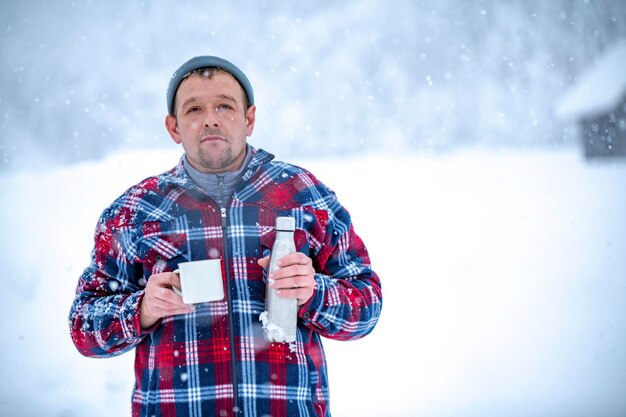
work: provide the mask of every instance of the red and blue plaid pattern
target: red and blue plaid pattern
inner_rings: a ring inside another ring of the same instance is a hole
[[[303,169],[273,160],[273,156],[265,151],[252,149],[254,155],[227,209],[225,223],[222,219],[220,209],[186,174],[182,162],[169,172],[145,180],[130,189],[104,211],[97,226],[91,264],[80,277],[69,319],[72,338],[80,353],[92,357],[110,357],[136,348],[136,383],[132,398],[132,416],[290,416],[330,416],[327,372],[321,337],[343,340],[358,339],[372,331],[380,314],[382,299],[379,279],[372,270],[366,249],[353,229],[348,212],[340,205],[332,191]],[[296,219],[295,237],[297,249],[311,257],[316,271],[316,289],[314,295],[299,311],[297,341],[291,344],[267,343],[258,317],[264,310],[266,273],[256,262],[268,254],[275,237],[275,220],[278,215],[289,215]],[[221,301],[198,304],[193,313],[165,318],[149,330],[140,330],[138,309],[147,280],[155,273],[175,270],[180,262],[201,259],[221,259],[226,297]]]

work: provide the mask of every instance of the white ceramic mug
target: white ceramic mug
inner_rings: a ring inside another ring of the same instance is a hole
[[[173,289],[177,294],[182,296],[183,300],[186,304],[193,304],[221,300],[224,298],[224,291],[222,278],[221,259],[210,259],[204,260],[179,263],[178,269],[173,272],[180,276],[181,285],[180,289],[174,286]]]

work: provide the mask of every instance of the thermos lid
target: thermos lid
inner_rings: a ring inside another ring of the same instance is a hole
[[[283,216],[285,217],[277,217],[276,222],[276,230],[279,231],[294,231],[295,229],[295,220],[293,217],[289,217]]]

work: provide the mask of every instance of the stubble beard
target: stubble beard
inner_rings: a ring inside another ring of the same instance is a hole
[[[227,143],[225,149],[212,149],[205,147],[201,147],[198,151],[198,161],[205,170],[218,173],[221,172],[234,171],[240,167],[231,167],[241,156],[241,152],[236,155],[230,143]],[[245,146],[242,151],[245,152]]]

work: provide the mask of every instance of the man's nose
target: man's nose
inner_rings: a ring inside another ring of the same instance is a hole
[[[219,122],[219,118],[217,112],[212,109],[208,111],[207,112],[204,123],[206,127],[218,127],[220,123]]]

